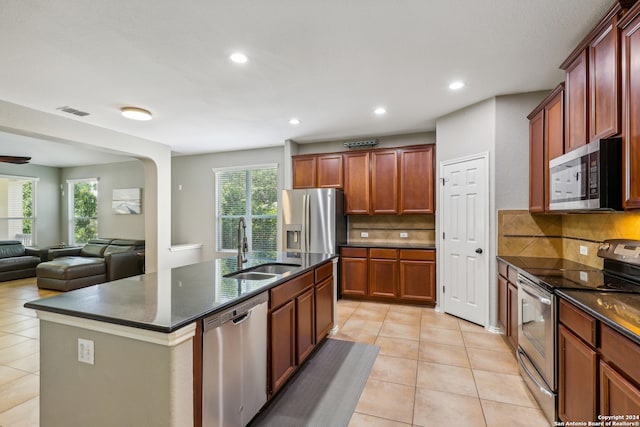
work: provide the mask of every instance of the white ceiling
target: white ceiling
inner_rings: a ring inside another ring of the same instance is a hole
[[[436,118],[492,96],[549,89],[564,79],[558,66],[610,7],[612,0],[213,0],[172,1],[2,0],[0,17],[0,99],[76,120],[167,144],[177,153],[190,154],[280,145],[288,138],[301,142],[354,138],[434,130]],[[154,121],[133,122],[118,115],[122,106],[139,106],[153,112]],[[241,66],[228,61],[229,53],[238,50],[248,54],[249,62]],[[81,118],[55,110],[64,105],[91,113]],[[455,79],[463,79],[468,86],[457,92],[449,91],[448,84]],[[386,116],[375,116],[371,111],[381,104],[388,109]],[[303,121],[296,127],[287,122],[293,116]],[[0,137],[0,150],[7,147]]]

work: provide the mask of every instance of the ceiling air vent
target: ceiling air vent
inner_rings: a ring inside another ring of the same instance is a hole
[[[89,115],[90,113],[78,110],[68,106],[61,106],[63,107],[59,107],[56,109],[70,114],[72,114],[82,117]]]
[[[372,139],[374,140],[354,141],[348,142],[344,142],[344,146],[349,149],[371,147],[378,145],[378,140],[376,139]]]

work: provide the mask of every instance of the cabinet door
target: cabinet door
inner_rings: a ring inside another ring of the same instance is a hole
[[[624,192],[625,208],[629,209],[640,208],[640,14],[626,25],[622,32],[623,93],[623,112],[625,149],[623,150],[625,175],[624,184]]]
[[[334,299],[333,282],[333,277],[331,276],[315,286],[315,293],[316,321],[315,325],[316,335],[316,343],[318,343],[325,338],[333,326],[333,303]]]
[[[398,263],[396,259],[377,259],[369,258],[369,296],[375,297],[394,298],[398,296],[397,288],[398,278]]]
[[[542,110],[529,120],[529,134],[530,138],[529,145],[530,151],[529,162],[529,212],[545,212],[545,192],[544,151],[544,111]]]
[[[506,335],[508,332],[508,321],[507,317],[508,309],[508,304],[507,295],[508,283],[506,278],[498,274],[498,325],[504,329]]]
[[[315,347],[315,315],[314,292],[314,287],[295,298],[296,306],[296,359],[297,365],[301,365]]]
[[[567,105],[565,119],[565,153],[588,143],[588,94],[587,90],[588,74],[587,51],[586,49],[566,68],[566,80],[565,84],[566,98]]]
[[[407,149],[399,149],[399,210],[401,214],[434,213],[434,153],[433,146],[429,146],[425,148]]]
[[[401,259],[399,262],[400,276],[400,298],[404,300],[418,301],[428,303],[434,303],[436,298],[435,289],[435,274],[436,268],[434,261],[428,261],[406,260]]]
[[[562,421],[588,421],[596,419],[597,354],[561,324],[558,329],[558,364],[558,415]]]
[[[272,394],[276,392],[294,371],[296,366],[295,327],[295,305],[294,301],[289,301],[281,307],[270,313],[269,319],[270,325],[270,388]]]
[[[343,188],[343,175],[342,154],[328,154],[326,155],[321,155],[317,157],[317,180],[316,184],[318,188]]]
[[[302,156],[298,157],[292,157],[293,188],[312,188],[316,187],[316,174],[317,160],[315,156]]]
[[[507,292],[508,310],[507,315],[507,319],[508,323],[507,328],[507,335],[510,342],[514,349],[518,347],[518,291],[517,286],[508,281]]]
[[[398,214],[397,179],[398,175],[397,170],[397,150],[384,150],[371,152],[371,214]]]
[[[343,155],[345,180],[344,186],[345,202],[345,214],[368,214],[370,207],[370,191],[369,168],[369,152],[360,152],[356,153],[349,153]]]
[[[349,295],[366,296],[368,287],[368,265],[367,258],[355,258],[341,257],[340,263],[341,265],[341,291],[343,295]]]
[[[548,161],[558,157],[564,153],[564,85],[560,84],[554,91],[556,93],[544,108],[544,122],[545,120],[544,130],[545,146],[546,150],[545,167],[548,173]]]
[[[600,361],[600,402],[599,415],[636,415],[640,414],[640,390],[621,375],[604,361]]]
[[[588,53],[589,61],[589,77],[590,81],[589,90],[590,102],[589,141],[616,135],[620,132],[620,109],[619,34],[617,24],[617,17],[613,18],[603,30],[590,44]]]

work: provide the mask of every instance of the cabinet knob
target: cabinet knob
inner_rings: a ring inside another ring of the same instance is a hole
[[[481,254],[483,253],[483,250],[481,248],[477,248],[475,251],[476,253]]]

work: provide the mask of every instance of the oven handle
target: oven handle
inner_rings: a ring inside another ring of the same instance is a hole
[[[548,305],[552,305],[552,300],[549,298],[540,295],[536,293],[530,292],[534,289],[531,288],[536,285],[530,284],[529,280],[522,276],[519,276],[518,279],[521,289],[530,296],[536,299],[543,304]]]
[[[537,380],[531,373],[527,367],[526,364],[522,358],[523,353],[521,349],[518,347],[516,354],[519,363],[527,375],[539,389],[541,392],[549,397],[554,397],[554,394],[547,389],[547,388],[540,384]]]

